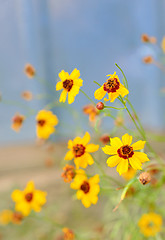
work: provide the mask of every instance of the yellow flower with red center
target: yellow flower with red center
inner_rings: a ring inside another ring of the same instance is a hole
[[[100,114],[99,110],[93,105],[91,104],[89,104],[83,107],[83,109],[84,114],[90,115],[89,116],[89,121],[91,122],[95,122],[96,121],[96,117]]]
[[[58,123],[58,119],[57,116],[52,113],[51,111],[41,110],[37,115],[36,119],[37,121],[37,125],[36,129],[37,137],[40,138],[44,139],[48,139],[51,134],[55,132],[55,130],[54,125],[55,127]]]
[[[138,224],[143,235],[147,237],[154,236],[159,232],[161,231],[163,221],[161,216],[155,213],[151,212],[152,213],[148,213],[143,215],[142,216],[139,221]]]
[[[80,76],[80,71],[75,68],[69,76],[69,73],[63,70],[59,73],[59,77],[61,80],[56,85],[56,91],[62,90],[63,89],[62,93],[61,93],[59,101],[61,102],[65,102],[66,101],[67,93],[68,95],[68,103],[70,104],[74,102],[75,98],[75,97],[79,92],[80,87],[83,85],[83,80],[79,78]]]
[[[75,170],[74,166],[70,165],[67,164],[63,169],[65,171],[60,175],[64,178],[64,182],[71,182],[75,175]]]
[[[132,179],[135,175],[136,174],[136,170],[131,167],[128,167],[128,171],[123,174],[122,175],[123,178],[128,181],[128,180]]]
[[[18,113],[16,113],[14,117],[12,119],[12,123],[11,127],[14,131],[19,132],[21,127],[22,127],[23,121],[24,123],[25,117],[24,116]]]
[[[107,164],[109,167],[113,167],[117,166],[117,172],[121,175],[126,172],[128,171],[128,167],[131,166],[133,169],[138,170],[142,170],[142,163],[149,161],[149,160],[146,154],[142,152],[135,152],[136,150],[140,150],[144,148],[145,142],[146,141],[140,141],[142,140],[136,142],[131,145],[132,141],[132,136],[126,134],[122,136],[122,142],[119,137],[110,138],[110,146],[108,145],[102,148],[105,154],[111,155],[115,155],[110,157],[107,160]]]
[[[28,78],[33,78],[35,76],[36,72],[34,67],[30,64],[26,64],[24,70],[24,71]]]
[[[71,229],[67,228],[63,228],[62,230],[64,234],[64,240],[74,240],[75,239],[75,235],[73,231]]]
[[[99,145],[92,144],[88,144],[88,143],[90,140],[90,134],[87,132],[86,132],[83,138],[79,137],[76,137],[73,141],[71,140],[68,141],[68,148],[70,149],[65,156],[64,160],[72,160],[74,157],[74,162],[76,166],[76,168],[83,167],[81,168],[85,168],[89,165],[91,165],[95,162],[94,161],[92,157],[89,153],[91,153],[96,151],[99,149]]]
[[[91,204],[96,204],[98,200],[98,194],[100,191],[99,180],[100,182],[99,176],[98,174],[88,179],[86,175],[84,170],[80,169],[81,170],[77,170],[76,175],[73,182],[72,181],[71,185],[70,185],[72,189],[74,189],[78,190],[76,196],[77,194],[77,199],[81,200],[82,204],[87,208],[91,206]]]
[[[100,88],[95,91],[94,95],[97,100],[101,100],[108,92],[108,99],[104,98],[105,101],[108,101],[113,102],[120,94],[123,97],[129,93],[129,91],[121,84],[119,79],[115,71],[112,75],[110,74],[106,76],[110,76],[107,80]]]
[[[24,216],[28,216],[30,214],[31,210],[33,210],[37,212],[40,212],[41,210],[41,206],[45,204],[46,202],[46,197],[47,193],[39,190],[36,190],[34,185],[33,181],[29,181],[25,189],[23,191],[19,190],[14,190],[11,196],[13,201],[16,203],[15,208],[16,211],[21,212]]]

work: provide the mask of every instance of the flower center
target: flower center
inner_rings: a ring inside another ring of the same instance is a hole
[[[134,153],[133,150],[133,148],[131,146],[125,145],[123,146],[117,150],[119,157],[126,159],[132,157]]]
[[[108,93],[112,92],[116,92],[119,88],[119,84],[120,86],[118,79],[116,78],[110,79],[112,78],[108,79],[106,83],[104,83],[103,87],[105,92],[106,90]]]
[[[39,126],[43,127],[45,125],[46,121],[41,119],[42,120],[38,120],[37,122]]]
[[[90,189],[90,186],[88,182],[86,181],[84,181],[80,188],[86,195],[89,191]]]
[[[72,88],[73,84],[73,80],[69,79],[66,79],[63,83],[63,88],[65,89],[69,92]]]
[[[27,193],[25,196],[25,198],[27,202],[31,202],[33,198],[33,193]]]
[[[73,152],[75,156],[75,157],[79,157],[83,155],[85,152],[85,148],[82,144],[78,144],[73,147]]]

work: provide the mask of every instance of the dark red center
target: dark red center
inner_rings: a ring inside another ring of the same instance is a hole
[[[106,83],[104,83],[103,87],[105,92],[106,90],[108,93],[112,92],[116,92],[119,88],[119,84],[120,86],[118,79],[116,78],[112,78],[108,79]]]
[[[23,118],[19,116],[17,116],[12,120],[16,123],[21,124],[23,122]]]
[[[131,158],[133,155],[134,154],[133,149],[132,147],[128,145],[125,145],[123,146],[117,150],[119,157],[126,159]]]
[[[78,144],[73,147],[73,152],[75,157],[79,157],[83,155],[85,152],[85,148],[82,144]]]
[[[73,85],[73,80],[69,79],[71,80],[67,79],[63,82],[63,88],[67,90],[69,92],[71,89]]]
[[[84,181],[80,188],[86,195],[89,191],[90,189],[90,186],[88,182],[86,181]]]
[[[25,196],[25,198],[27,202],[31,202],[33,198],[33,193],[27,193]]]
[[[38,126],[39,124],[42,128],[45,124],[47,122],[44,120],[38,120],[37,124],[38,122]]]

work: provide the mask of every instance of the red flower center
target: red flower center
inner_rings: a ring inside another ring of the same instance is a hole
[[[133,149],[132,147],[128,145],[125,145],[123,146],[117,150],[119,157],[126,159],[131,158],[133,155],[134,154]]]
[[[79,157],[83,155],[85,152],[85,147],[81,144],[76,144],[73,148],[73,152],[75,157]]]
[[[27,202],[31,202],[33,198],[33,193],[27,193],[25,196],[25,198]]]
[[[108,93],[112,92],[116,92],[119,88],[120,84],[117,78],[112,78],[114,79],[109,78],[111,79],[108,79],[106,83],[104,83],[103,87],[104,91],[107,91]]]
[[[39,126],[43,127],[45,125],[46,121],[41,119],[42,120],[38,120],[37,122]]]
[[[69,92],[72,88],[73,84],[73,80],[69,79],[71,80],[67,79],[63,82],[63,88],[67,90]]]
[[[90,186],[88,182],[86,181],[84,181],[80,188],[86,195],[89,191],[90,189]]]

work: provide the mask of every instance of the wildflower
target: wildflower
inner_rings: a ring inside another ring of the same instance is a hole
[[[6,225],[10,223],[12,219],[12,211],[7,209],[3,210],[0,214],[0,224],[2,225]]]
[[[131,167],[128,167],[128,171],[123,174],[122,175],[123,178],[128,181],[134,177],[136,173],[136,170]]]
[[[101,149],[106,153],[104,154],[115,155],[110,157],[107,160],[107,165],[110,167],[115,167],[117,164],[117,172],[121,175],[126,172],[128,171],[128,167],[131,166],[133,169],[138,170],[138,169],[141,170],[142,163],[149,161],[149,160],[146,154],[142,152],[135,152],[135,150],[140,150],[144,148],[145,142],[146,141],[141,141],[141,140],[131,145],[132,141],[132,136],[126,134],[122,136],[122,142],[118,137],[112,138],[110,138],[111,147],[107,145]]]
[[[64,234],[64,240],[74,240],[75,239],[75,235],[73,231],[71,229],[67,228],[63,228],[62,230]]]
[[[129,91],[121,84],[119,79],[115,71],[113,75],[108,75],[106,76],[110,76],[107,80],[100,88],[95,91],[94,95],[96,99],[100,100],[104,97],[107,92],[108,94],[108,99],[104,98],[105,101],[108,101],[113,102],[120,94],[123,97],[129,93]]]
[[[20,113],[16,113],[14,117],[12,119],[12,123],[11,127],[14,131],[19,132],[21,127],[22,127],[23,121],[24,123],[25,117],[24,116],[19,114]]]
[[[84,170],[77,170],[77,173],[75,177],[73,182],[71,184],[71,188],[74,189],[78,190],[77,193],[77,199],[81,200],[83,205],[87,208],[91,206],[91,204],[96,204],[98,200],[98,196],[97,196],[100,190],[99,184],[98,184],[100,180],[99,181],[99,176],[98,174],[88,179],[86,175]]]
[[[106,134],[105,134],[100,137],[100,141],[104,144],[106,144],[110,142],[110,136]]]
[[[91,122],[95,122],[97,114],[98,116],[99,114],[99,112],[95,106],[91,104],[89,104],[85,106],[84,105],[83,110],[84,114],[88,114],[89,116],[89,121]]]
[[[97,151],[99,149],[99,145],[92,144],[88,144],[88,143],[90,140],[90,134],[87,132],[86,132],[83,138],[77,137],[72,141],[73,140],[69,140],[68,143],[68,148],[70,149],[65,156],[65,160],[72,160],[74,157],[74,162],[77,168],[82,167],[82,168],[86,168],[88,165],[92,165],[94,162],[93,158],[92,157],[89,153]]]
[[[154,236],[159,232],[161,231],[162,223],[162,217],[159,215],[155,213],[151,212],[152,213],[148,213],[143,215],[142,216],[139,221],[138,224],[143,235],[147,237]]]
[[[47,139],[48,139],[50,135],[54,132],[55,132],[55,130],[54,125],[55,127],[58,123],[58,119],[57,116],[52,113],[51,111],[50,111],[43,110],[39,111],[36,118],[37,122],[37,130],[36,128],[38,138]]]
[[[11,218],[12,223],[16,224],[20,224],[22,222],[23,218],[23,217],[22,213],[17,212],[13,212],[12,215],[12,220]]]
[[[24,70],[24,71],[28,78],[33,78],[35,76],[36,72],[34,68],[31,64],[26,64]]]
[[[151,37],[146,34],[142,34],[141,37],[141,41],[145,43],[147,43],[156,44],[157,40],[155,37],[151,36]]]
[[[25,91],[21,93],[21,97],[25,100],[27,101],[31,101],[33,97],[32,93],[29,91]]]
[[[139,179],[140,183],[144,185],[148,184],[151,180],[151,176],[148,172],[144,172],[140,174]]]
[[[41,206],[45,204],[46,202],[46,197],[47,193],[39,190],[36,190],[34,185],[33,181],[29,181],[26,187],[23,191],[19,190],[14,190],[11,196],[13,201],[16,203],[15,208],[16,211],[21,212],[24,216],[28,216],[30,214],[31,210],[38,212],[41,210]]]
[[[75,171],[74,166],[70,165],[67,164],[63,169],[64,171],[61,176],[64,178],[64,182],[71,182],[74,177],[75,177]]]
[[[153,63],[153,59],[152,56],[147,56],[143,58],[143,62],[147,64],[152,64]]]
[[[165,54],[165,37],[163,37],[161,44],[162,49]]]
[[[63,70],[59,73],[59,77],[61,80],[56,85],[56,91],[63,89],[62,93],[61,93],[59,101],[61,102],[65,102],[66,100],[67,94],[68,92],[68,103],[70,104],[74,102],[75,97],[79,92],[80,87],[83,85],[83,80],[79,78],[80,76],[80,71],[75,68],[69,76],[69,73]]]
[[[97,109],[99,110],[103,110],[104,108],[104,103],[100,102],[98,102],[96,106]]]

